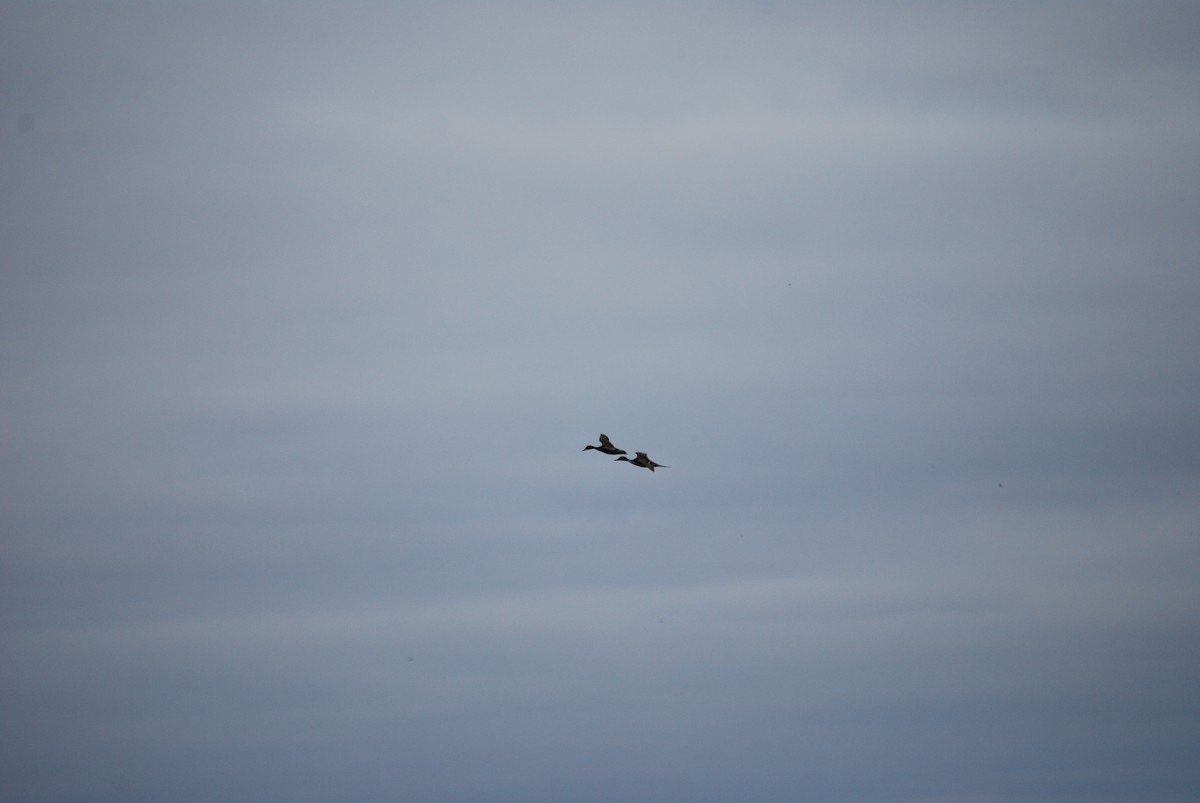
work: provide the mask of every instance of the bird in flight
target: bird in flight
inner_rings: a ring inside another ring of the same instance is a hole
[[[600,446],[586,445],[582,451],[594,449],[603,453],[613,455],[626,455],[627,452],[614,446],[610,440],[605,434],[601,433],[599,436]]]
[[[616,461],[624,461],[639,467],[647,468],[653,472],[656,467],[670,467],[664,465],[658,464],[649,459],[647,453],[643,452],[636,452],[634,460],[626,457],[618,457]]]

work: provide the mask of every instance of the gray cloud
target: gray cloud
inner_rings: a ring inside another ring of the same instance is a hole
[[[14,4],[0,27],[0,242],[5,243],[0,292],[0,648],[4,651],[1,788],[13,800],[695,800],[1182,800],[1196,797],[1198,495],[1197,242],[1197,14],[1190,4],[816,5],[600,8],[265,5],[236,8]],[[671,467],[652,474],[580,449],[600,432]]]

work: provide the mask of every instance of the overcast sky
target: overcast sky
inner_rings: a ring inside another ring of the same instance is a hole
[[[0,17],[0,795],[7,801],[963,801],[1194,801],[1200,798],[1200,4],[1192,3],[788,3],[2,3]],[[601,433],[668,466],[652,473],[583,448]]]

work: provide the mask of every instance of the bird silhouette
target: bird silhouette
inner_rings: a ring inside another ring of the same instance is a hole
[[[658,464],[649,459],[647,453],[643,452],[636,452],[634,460],[626,457],[618,457],[615,461],[624,461],[639,467],[647,468],[653,472],[658,467],[670,467],[664,465]]]
[[[606,454],[615,455],[626,455],[627,452],[614,446],[610,440],[605,434],[601,433],[599,436],[600,446],[586,445],[582,451],[592,450],[593,449]]]

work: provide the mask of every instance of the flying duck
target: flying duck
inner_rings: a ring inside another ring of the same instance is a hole
[[[614,446],[610,440],[605,434],[601,433],[599,437],[600,446],[588,445],[581,451],[586,451],[592,449],[599,451],[606,454],[615,455],[624,455],[628,454],[625,450],[621,450]]]
[[[664,465],[658,464],[649,459],[647,453],[643,452],[636,452],[634,460],[626,457],[618,457],[616,461],[624,461],[639,467],[647,468],[653,472],[656,467],[670,467]]]

